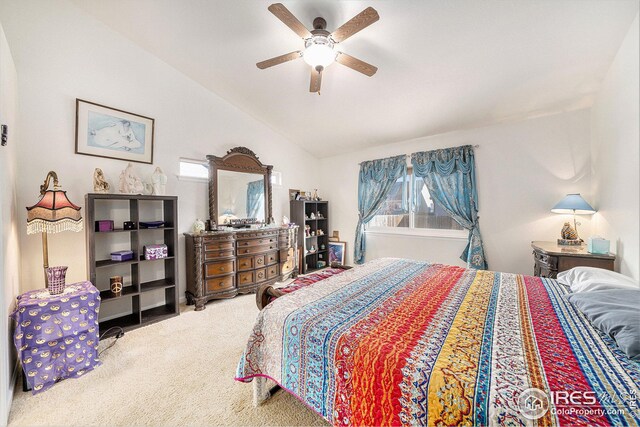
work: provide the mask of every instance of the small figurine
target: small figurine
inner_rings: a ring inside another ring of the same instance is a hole
[[[312,253],[316,251],[315,247],[313,244],[310,248],[310,252]]]
[[[321,199],[318,196],[317,189],[314,189],[313,196],[312,195],[312,200],[317,201]]]
[[[561,235],[562,239],[570,240],[574,240],[578,239],[578,236],[576,230],[571,226],[569,222],[565,222],[563,227],[561,231]]]
[[[290,221],[290,220],[287,216],[283,216],[282,221],[282,225],[289,225]]]
[[[316,219],[316,217],[314,213],[312,212],[310,215],[310,219]]]
[[[152,194],[155,195],[165,195],[167,179],[167,176],[165,175],[160,167],[156,167],[156,168],[151,177],[153,189]]]
[[[319,236],[325,235],[324,234],[324,233],[322,229],[318,229],[317,234]]]
[[[120,175],[119,186],[119,190],[121,193],[134,194],[142,194],[145,188],[144,184],[140,178],[133,172],[133,166],[130,162],[127,167],[122,171]]]
[[[321,212],[318,211],[316,215],[316,218],[321,219],[323,218],[323,214],[322,216]]]
[[[205,229],[205,223],[198,218],[194,223],[192,229],[194,234],[198,234],[202,233]]]
[[[100,168],[95,168],[93,178],[93,188],[95,193],[101,193],[105,194],[109,193],[110,187],[109,183],[105,179],[103,172]]]

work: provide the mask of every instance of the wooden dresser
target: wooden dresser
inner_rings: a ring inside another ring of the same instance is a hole
[[[595,267],[614,271],[615,254],[594,254],[587,252],[586,245],[576,246],[562,246],[558,245],[554,242],[538,241],[533,241],[531,245],[533,249],[534,263],[534,275],[537,276],[551,278],[557,278],[557,273],[579,266]]]
[[[196,305],[195,310],[204,310],[206,302],[213,299],[230,298],[239,294],[255,292],[261,284],[270,284],[287,279],[297,273],[297,225],[289,228],[272,228],[206,232],[199,234],[185,233],[186,249],[187,303]]]

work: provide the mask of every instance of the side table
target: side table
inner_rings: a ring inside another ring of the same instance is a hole
[[[587,252],[586,245],[574,246],[561,246],[556,244],[556,242],[534,241],[531,244],[533,249],[534,263],[534,276],[553,278],[557,278],[557,273],[579,266],[595,267],[614,271],[615,254],[594,254]]]
[[[23,369],[26,382],[34,394],[47,390],[57,382],[66,378],[78,377],[92,370],[101,364],[98,358],[99,333],[98,320],[100,301],[100,293],[89,281],[67,285],[63,293],[56,295],[50,295],[47,289],[40,289],[24,293],[17,297],[17,306],[11,316],[16,322],[14,341]]]

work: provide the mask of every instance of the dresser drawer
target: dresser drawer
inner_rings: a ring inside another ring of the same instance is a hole
[[[258,283],[267,280],[267,272],[265,268],[261,269],[255,270],[255,282]]]
[[[266,268],[267,274],[267,279],[271,279],[277,276],[278,276],[278,265],[276,264],[269,266]]]
[[[205,252],[205,253],[204,257],[206,261],[210,260],[233,257],[234,253],[233,249],[228,249],[230,250],[220,250],[208,252]]]
[[[259,255],[254,257],[254,267],[256,268],[260,268],[265,266],[266,265],[265,260],[265,256],[263,255]]]
[[[277,237],[266,237],[258,239],[240,240],[237,241],[237,246],[238,248],[245,247],[249,247],[263,245],[267,244],[274,243],[277,241]]]
[[[243,258],[238,258],[238,271],[240,271],[251,270],[255,268],[254,257],[241,257]]]
[[[252,271],[249,271],[245,272],[239,272],[238,275],[238,285],[241,286],[254,283],[254,272]]]
[[[206,289],[207,293],[213,293],[217,292],[233,290],[235,286],[234,274],[220,277],[208,279],[205,282]]]
[[[238,247],[237,252],[238,256],[250,254],[255,254],[277,249],[277,243],[272,243],[271,244],[249,247]]]
[[[205,241],[204,246],[204,248],[205,252],[223,250],[233,250],[234,245],[234,241],[230,240],[226,240],[228,241],[211,241],[209,242]]]
[[[280,264],[281,266],[281,274],[284,275],[292,271],[293,269],[293,261],[291,260],[288,261]]]
[[[278,230],[267,230],[265,231],[239,232],[237,235],[237,240],[252,240],[265,238],[278,237]]]
[[[228,261],[220,262],[209,262],[204,264],[205,277],[209,277],[228,274],[234,272],[234,265],[235,263],[233,259]]]
[[[276,252],[270,252],[265,255],[265,263],[266,265],[270,265],[276,263],[278,260],[278,253]]]

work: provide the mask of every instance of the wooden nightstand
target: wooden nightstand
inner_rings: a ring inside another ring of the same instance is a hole
[[[587,248],[584,244],[580,246],[562,246],[558,245],[554,242],[540,241],[533,241],[531,245],[533,249],[534,261],[534,275],[542,277],[556,278],[558,272],[564,271],[579,266],[584,266],[601,268],[614,271],[615,254],[594,254],[587,252]]]

